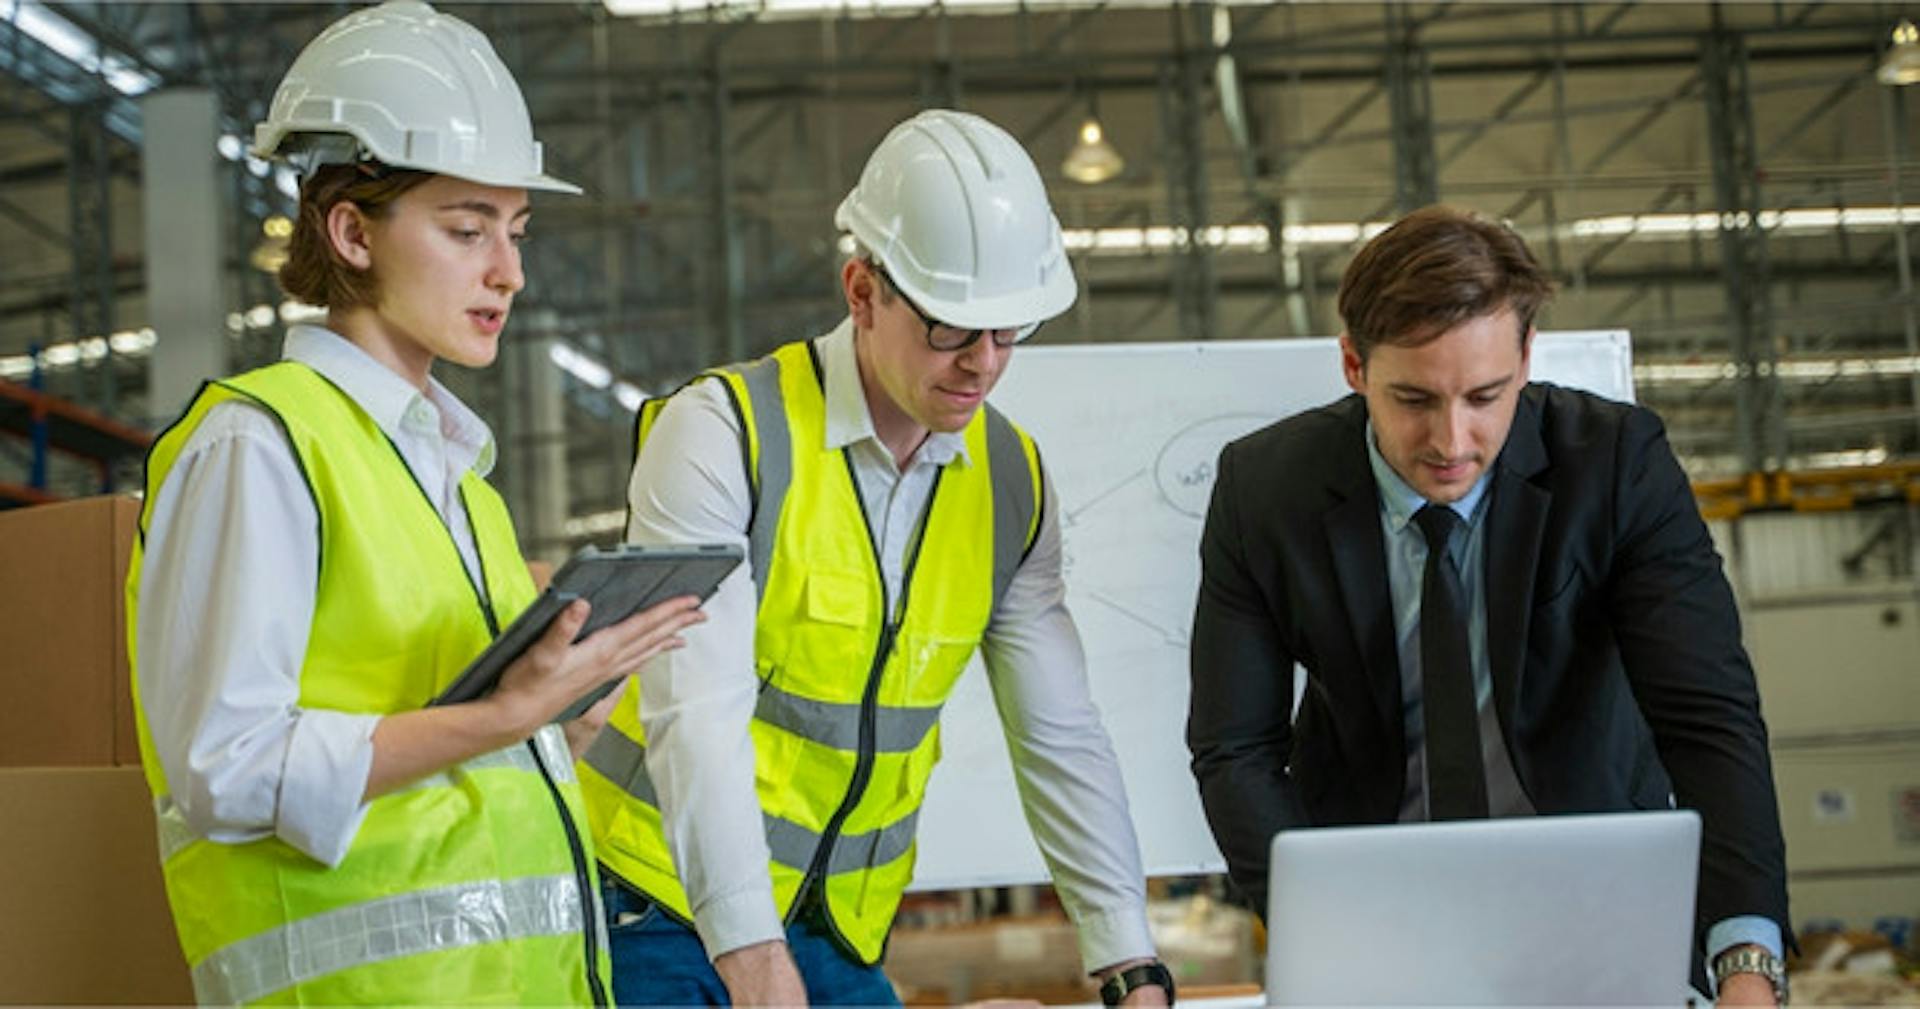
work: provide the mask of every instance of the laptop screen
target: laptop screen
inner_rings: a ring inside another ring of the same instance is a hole
[[[1267,1000],[1270,1005],[1680,1005],[1686,999],[1699,849],[1700,820],[1692,810],[1538,817],[1284,831],[1273,840],[1268,913]]]

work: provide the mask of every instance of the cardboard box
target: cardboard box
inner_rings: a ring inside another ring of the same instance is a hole
[[[139,760],[130,689],[125,624],[124,584],[139,513],[139,500],[128,496],[106,496],[0,512],[0,700],[0,766],[77,766],[138,765]]]
[[[187,968],[179,948],[161,877],[150,794],[137,768],[0,768],[0,898],[0,1004],[190,1004],[193,1000]]]

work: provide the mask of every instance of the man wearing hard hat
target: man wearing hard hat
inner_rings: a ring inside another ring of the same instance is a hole
[[[1170,1003],[1173,983],[1155,956],[1144,917],[1143,875],[1117,762],[1090,699],[1081,644],[1064,603],[1058,510],[1033,441],[985,401],[1019,342],[1074,303],[1077,287],[1038,170],[1014,138],[979,116],[936,109],[901,123],[882,141],[835,217],[857,246],[839,273],[848,316],[835,330],[753,362],[717,368],[640,411],[628,537],[639,544],[740,542],[750,559],[707,604],[709,623],[686,633],[686,649],[647,663],[582,761],[582,779],[607,889],[616,996],[622,1004],[899,1004],[879,964],[896,908],[913,872],[915,822],[940,748],[938,714],[974,651],[982,651],[1009,743],[1027,817],[1080,937],[1082,960],[1110,1004]]]

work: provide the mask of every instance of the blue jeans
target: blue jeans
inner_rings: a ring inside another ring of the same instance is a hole
[[[656,1006],[730,1005],[729,996],[696,933],[650,900],[603,876],[603,896],[608,918],[615,1002],[621,1007]],[[817,903],[811,902],[786,930],[786,939],[802,978],[811,1006],[902,1006],[880,965],[865,965],[839,947]]]

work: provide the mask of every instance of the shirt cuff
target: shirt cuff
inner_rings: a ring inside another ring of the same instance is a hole
[[[275,833],[290,845],[331,868],[338,866],[349,850],[369,807],[363,801],[373,756],[372,732],[382,716],[305,708],[298,713],[288,747],[275,818]]]
[[[1076,917],[1075,924],[1084,968],[1089,975],[1115,964],[1134,959],[1153,959],[1157,956],[1143,907],[1129,907],[1086,913]]]
[[[1722,920],[1711,927],[1707,934],[1705,946],[1707,974],[1710,987],[1717,989],[1717,981],[1713,976],[1712,963],[1722,953],[1734,946],[1752,944],[1764,947],[1776,958],[1784,957],[1781,930],[1776,922],[1763,916],[1743,915]],[[1717,996],[1717,990],[1707,993]]]
[[[710,960],[746,946],[785,938],[785,929],[774,903],[770,886],[763,888],[752,888],[710,898],[694,910],[696,931]]]

